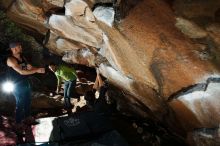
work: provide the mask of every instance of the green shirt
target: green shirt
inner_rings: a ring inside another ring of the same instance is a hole
[[[74,68],[71,68],[67,66],[61,65],[60,65],[57,67],[57,71],[56,69],[55,74],[58,80],[58,85],[62,84],[61,83],[61,79],[64,79],[66,81],[71,81],[76,80],[77,76],[76,72]]]

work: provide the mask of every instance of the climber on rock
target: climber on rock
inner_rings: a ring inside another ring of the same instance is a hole
[[[96,79],[93,87],[93,91],[88,91],[84,96],[85,99],[88,107],[92,108],[95,112],[100,113],[110,114],[116,109],[115,104],[115,102],[109,97],[108,92],[109,84],[106,78],[105,78],[100,74],[98,69],[96,70],[97,74]],[[95,97],[95,94],[96,90],[99,94],[98,98]]]
[[[80,98],[75,96],[77,95],[75,89],[76,84],[77,76],[75,69],[71,67],[69,67],[65,65],[57,65],[53,63],[52,62],[49,66],[49,69],[53,72],[54,72],[57,78],[57,88],[56,93],[58,94],[61,88],[61,80],[63,79],[65,81],[64,84],[64,96],[65,108],[68,109],[68,110],[73,108],[73,106],[70,101],[71,98]]]
[[[26,121],[27,122],[32,120],[34,119],[30,117],[31,94],[31,90],[30,85],[28,81],[28,75],[34,74],[37,73],[45,73],[45,68],[36,68],[31,66],[22,55],[22,49],[21,44],[17,42],[9,43],[9,47],[12,54],[7,58],[7,63],[9,74],[10,80],[12,80],[14,84],[15,89],[14,87],[13,95],[15,96],[16,100],[16,118],[17,128],[20,127],[22,128],[22,120],[25,119],[24,122]]]

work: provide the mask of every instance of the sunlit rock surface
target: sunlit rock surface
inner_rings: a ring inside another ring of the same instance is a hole
[[[100,6],[94,9],[93,13],[97,19],[103,22],[111,27],[113,25],[115,13],[113,8],[111,7],[104,7]]]
[[[62,56],[64,61],[71,63],[75,63],[97,68],[103,76],[107,78],[109,82],[117,88],[118,93],[120,93],[131,102],[129,107],[144,117],[149,117],[162,122],[180,134],[185,134],[195,128],[211,128],[220,123],[219,94],[219,82],[207,83],[209,79],[214,76],[219,79],[219,47],[219,26],[218,17],[219,4],[218,0],[209,2],[201,0],[194,1],[180,0],[169,1],[155,0],[145,0],[133,2],[129,1],[119,1],[115,2],[111,1],[85,0],[72,0],[68,1],[63,5],[62,1],[53,2],[49,2],[47,10],[53,5],[58,8],[62,7],[66,11],[62,13],[53,9],[51,17],[45,14],[47,3],[43,5],[37,5],[29,1],[16,0],[7,11],[9,17],[16,22],[26,27],[30,28],[43,34],[49,29],[49,31],[45,37],[45,46],[49,48],[51,52]],[[110,8],[115,11],[115,18],[124,18],[111,23],[111,27],[101,20],[98,15],[94,16],[91,9],[96,9],[95,4],[111,3],[111,6],[106,7],[106,11]],[[194,90],[196,86],[207,86],[204,90]]]

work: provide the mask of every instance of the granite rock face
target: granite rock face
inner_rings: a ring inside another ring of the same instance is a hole
[[[218,91],[219,85],[219,53],[220,48],[219,43],[220,37],[219,32],[218,11],[220,6],[218,0],[210,2],[201,0],[191,1],[186,1],[175,0],[172,2],[157,0],[144,0],[135,2],[119,0],[118,1],[106,0],[71,0],[64,2],[60,0],[55,1],[45,1],[41,4],[31,0],[16,0],[7,10],[8,15],[11,19],[24,27],[38,32],[45,35],[44,45],[52,52],[63,57],[63,60],[69,63],[76,63],[96,68],[113,85],[132,103],[129,108],[144,117],[150,117],[156,120],[161,121],[177,132],[183,134],[188,132],[195,128],[199,128],[203,127],[210,128],[217,125],[220,121],[219,109],[220,103]],[[97,4],[102,5],[102,11],[106,6],[106,11],[110,9],[115,13],[115,20],[109,25],[102,21],[103,16],[100,14],[95,16],[91,10],[95,10]],[[59,9],[66,10],[61,14]],[[48,11],[53,14],[47,16]],[[202,18],[207,18],[204,23]],[[214,114],[210,119],[210,114]]]
[[[187,138],[188,144],[190,145],[199,146],[203,145],[204,146],[216,146],[220,145],[220,133],[219,128],[211,128],[213,129],[209,128],[210,129],[206,128],[202,128],[200,129],[195,130],[192,132],[188,133]]]
[[[14,20],[14,21],[28,29],[33,29],[40,33],[45,34],[47,31],[46,24],[47,20],[43,10],[43,8],[38,5],[34,1],[28,0],[17,0],[19,1],[15,1],[12,5],[11,3],[11,7],[9,7],[7,13],[8,17]]]

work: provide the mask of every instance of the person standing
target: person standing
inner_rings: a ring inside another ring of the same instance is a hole
[[[14,97],[15,95],[16,103],[16,118],[15,118],[17,125],[18,126],[22,124],[22,120],[29,120],[31,119],[30,115],[31,95],[31,90],[30,85],[28,79],[28,75],[34,74],[37,73],[45,73],[45,68],[36,68],[29,64],[23,56],[22,53],[22,48],[20,43],[18,42],[13,42],[9,44],[9,48],[10,48],[12,54],[7,58],[7,65],[9,68],[9,76],[15,84],[15,88],[13,92]]]
[[[72,109],[73,107],[73,106],[70,101],[71,98],[78,98],[73,96],[76,96],[75,88],[76,84],[77,76],[76,72],[74,68],[71,68],[65,65],[57,65],[53,63],[52,62],[49,66],[49,69],[53,72],[54,72],[57,78],[57,88],[56,93],[58,94],[61,88],[61,80],[63,79],[65,81],[64,84],[64,97],[65,107],[68,109]]]

